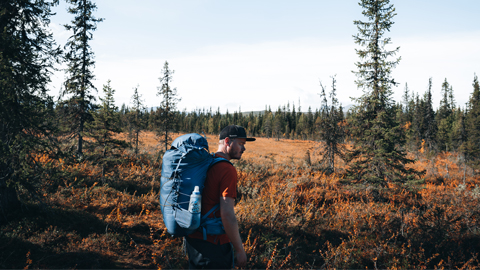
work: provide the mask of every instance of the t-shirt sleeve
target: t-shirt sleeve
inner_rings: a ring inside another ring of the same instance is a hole
[[[236,169],[230,164],[225,162],[221,162],[219,168],[221,171],[220,176],[221,174],[219,194],[223,197],[227,197],[236,198],[237,194],[237,180],[238,182]]]
[[[234,167],[227,163],[228,166],[225,166],[225,172],[223,175],[222,180],[220,183],[220,192],[222,196],[223,197],[227,197],[236,198],[237,196],[237,172]]]

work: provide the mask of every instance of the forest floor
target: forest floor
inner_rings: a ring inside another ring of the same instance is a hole
[[[239,183],[236,211],[249,260],[247,269],[300,268],[380,268],[387,269],[412,268],[478,268],[480,247],[480,176],[474,176],[471,169],[464,170],[457,155],[453,153],[444,153],[428,158],[421,154],[410,156],[417,159],[414,168],[426,170],[425,178],[412,185],[389,185],[385,187],[348,183],[343,176],[345,165],[341,160],[337,161],[337,173],[323,174],[320,164],[321,144],[313,141],[258,138],[255,142],[248,142],[242,160],[233,162],[238,169]],[[159,152],[162,148],[153,133],[146,132],[141,135],[141,151],[137,156],[130,150],[121,151],[121,161],[108,171],[105,178],[101,178],[101,167],[88,158],[81,162],[69,163],[63,160],[52,160],[45,156],[38,156],[38,162],[49,168],[36,194],[20,189],[23,206],[14,213],[5,213],[6,221],[0,224],[0,268],[85,269],[99,268],[106,269],[188,269],[187,259],[182,251],[182,239],[169,237],[164,226],[158,200],[160,168]],[[218,142],[216,135],[208,135],[210,152],[216,151]]]

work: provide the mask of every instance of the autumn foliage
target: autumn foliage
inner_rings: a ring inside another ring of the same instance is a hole
[[[393,184],[383,187],[351,183],[344,179],[345,166],[341,160],[336,161],[338,167],[335,174],[324,174],[318,164],[322,157],[320,142],[258,138],[255,142],[247,143],[243,159],[235,162],[239,177],[239,183],[236,210],[249,261],[247,267],[252,269],[305,268],[380,268],[384,269],[409,268],[479,268],[480,236],[480,178],[467,170],[464,177],[464,169],[457,167],[457,154],[443,154],[433,157],[419,156],[414,168],[428,171],[423,182],[404,184]],[[50,159],[42,155],[37,156],[37,162],[46,166],[40,191],[35,195],[26,191],[20,194],[25,206],[17,213],[4,213],[8,220],[1,224],[0,245],[0,268],[187,268],[188,264],[182,249],[182,239],[169,237],[164,227],[158,201],[159,181],[161,159],[158,154],[162,146],[158,144],[153,133],[141,133],[142,147],[136,156],[133,150],[118,150],[124,159],[101,180],[102,168],[87,159],[79,163]],[[211,152],[217,149],[216,135],[208,138]]]

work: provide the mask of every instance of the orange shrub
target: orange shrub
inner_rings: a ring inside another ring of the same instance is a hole
[[[380,268],[388,269],[409,268],[478,268],[480,247],[480,211],[478,205],[480,194],[480,179],[460,165],[456,153],[441,154],[431,158],[419,152],[419,160],[412,167],[427,170],[426,184],[380,187],[345,182],[342,175],[346,165],[340,160],[338,173],[324,174],[318,168],[321,152],[321,144],[313,141],[260,139],[248,143],[242,160],[234,161],[238,171],[239,181],[236,211],[249,260],[247,268],[275,269],[280,268]],[[0,246],[0,268],[186,268],[188,264],[182,250],[182,240],[168,235],[163,224],[158,202],[160,167],[159,151],[161,147],[152,132],[144,132],[140,135],[142,142],[140,154],[135,156],[131,150],[123,150],[121,159],[102,182],[100,167],[87,159],[76,164],[39,155],[35,160],[40,164],[48,164],[49,170],[41,186],[42,203],[30,202],[24,212],[13,216],[1,228],[0,242],[10,244]],[[216,135],[207,135],[211,152],[215,152],[218,143]]]

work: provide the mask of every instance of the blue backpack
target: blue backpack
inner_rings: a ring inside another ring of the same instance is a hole
[[[208,143],[206,139],[199,134],[193,133],[180,136],[173,141],[171,149],[166,152],[163,157],[161,177],[160,200],[160,205],[165,225],[169,234],[173,236],[185,236],[192,233],[200,228],[203,233],[205,240],[207,234],[211,234],[216,235],[225,233],[221,222],[221,218],[206,218],[212,213],[220,209],[218,204],[202,217],[200,213],[190,213],[188,209],[190,198],[195,186],[199,186],[200,192],[202,194],[207,172],[209,168],[218,162],[223,161],[229,161],[223,158],[218,158],[208,152]]]

